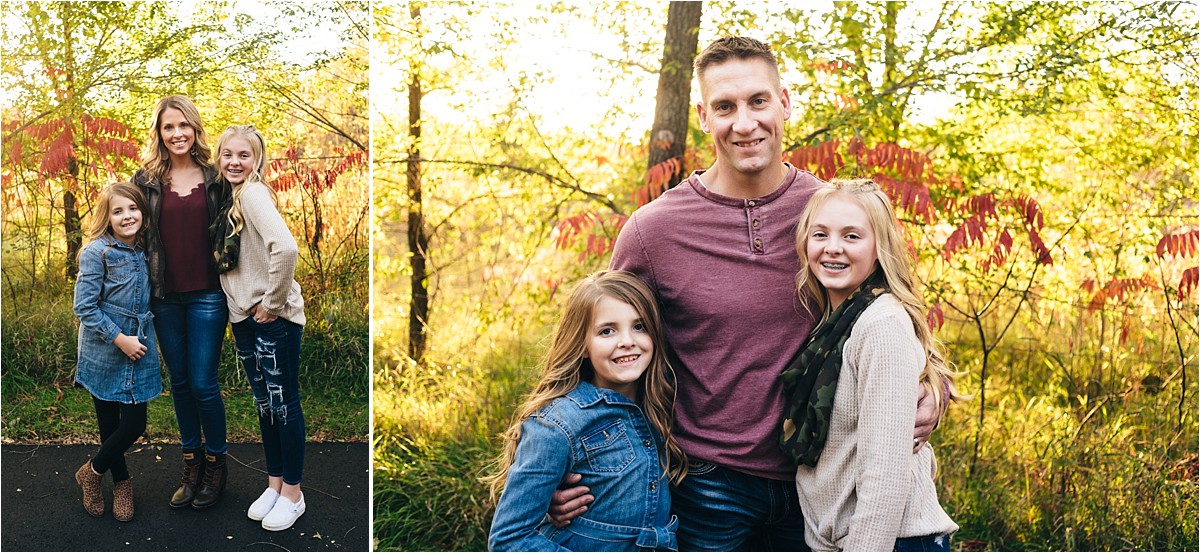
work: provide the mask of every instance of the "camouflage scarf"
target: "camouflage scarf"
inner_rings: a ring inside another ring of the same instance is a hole
[[[889,290],[882,269],[877,269],[845,301],[812,331],[801,350],[781,374],[786,403],[779,445],[795,462],[815,467],[827,440],[834,400],[842,362],[843,347],[859,317],[875,299]]]
[[[228,217],[233,201],[232,197],[227,195],[223,203],[219,208],[216,218],[209,228],[212,251],[217,272],[222,274],[228,272],[236,267],[240,251],[240,234],[230,236],[232,229]]]

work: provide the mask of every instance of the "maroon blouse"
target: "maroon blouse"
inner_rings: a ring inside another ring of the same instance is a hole
[[[208,231],[208,210],[203,185],[199,185],[185,196],[180,196],[168,186],[164,186],[162,204],[158,226],[163,245],[166,271],[164,287],[165,292],[170,293],[220,289],[219,278],[210,261],[212,254]]]

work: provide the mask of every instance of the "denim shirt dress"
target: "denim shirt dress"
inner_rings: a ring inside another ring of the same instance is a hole
[[[150,283],[144,250],[122,243],[108,233],[86,245],[79,258],[79,273],[75,286],[73,309],[80,322],[78,333],[78,357],[75,381],[98,399],[122,403],[146,403],[163,392],[158,347],[150,310]],[[134,362],[112,342],[120,333],[137,337],[147,349],[145,355]]]
[[[663,440],[650,425],[639,406],[619,393],[583,382],[564,396],[556,399],[522,423],[520,436],[505,488],[494,513],[488,544],[492,551],[604,551],[677,550],[675,535],[677,520],[670,513],[669,478],[659,462]],[[560,530],[545,517],[555,490],[569,473],[578,473],[595,498],[588,511]]]

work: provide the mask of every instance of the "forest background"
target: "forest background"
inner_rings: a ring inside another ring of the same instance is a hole
[[[183,93],[196,101],[211,148],[228,124],[253,124],[265,134],[270,165],[267,172],[278,195],[278,206],[302,249],[296,275],[305,297],[307,319],[301,353],[301,383],[310,441],[366,440],[369,432],[368,205],[368,81],[369,11],[367,2],[204,2],[4,2],[2,18],[0,81],[3,85],[2,153],[3,205],[3,429],[3,443],[95,442],[95,417],[88,393],[73,387],[77,322],[72,312],[75,254],[80,246],[80,222],[88,220],[97,192],[111,181],[130,179],[149,131],[154,104],[164,96]],[[231,440],[258,442],[260,434],[252,394],[234,353],[232,335],[226,334],[219,372]],[[177,444],[178,430],[169,398],[150,402],[146,440]]]
[[[500,432],[539,373],[538,359],[563,297],[582,276],[606,266],[613,239],[628,215],[691,171],[712,164],[712,143],[697,127],[691,60],[699,48],[721,35],[746,34],[773,44],[794,106],[784,139],[785,159],[822,177],[868,175],[888,188],[906,226],[934,326],[963,375],[958,383],[973,399],[953,407],[931,440],[939,456],[939,499],[961,527],[953,546],[963,550],[1197,550],[1197,109],[1198,55],[1196,6],[1188,3],[847,3],[787,8],[784,2],[601,3],[373,3],[373,148],[375,541],[380,549],[483,550],[494,504],[477,478],[492,469]]]

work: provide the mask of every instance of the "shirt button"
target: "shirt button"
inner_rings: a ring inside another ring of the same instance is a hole
[[[652,483],[654,482],[650,483],[650,488],[651,490],[655,490],[656,488],[656,483]]]
[[[754,207],[756,205],[755,202],[756,201],[751,200],[747,202],[750,207]]]
[[[753,220],[753,228],[757,228],[756,229],[760,227],[760,222],[758,219],[754,219],[756,220]]]
[[[756,238],[754,241],[755,247],[757,248],[761,248],[761,240]]]
[[[653,443],[649,440],[645,440],[643,444],[647,447],[652,447]]]

